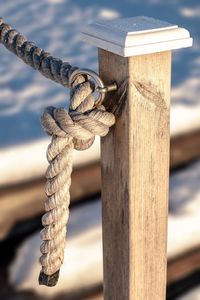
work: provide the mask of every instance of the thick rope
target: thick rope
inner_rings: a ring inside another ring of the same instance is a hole
[[[52,138],[51,142],[47,150],[47,158],[49,166],[46,172],[47,183],[45,189],[48,198],[45,203],[45,208],[46,212],[41,220],[44,228],[41,232],[41,238],[43,242],[41,246],[41,251],[42,255],[40,259],[42,267],[39,278],[39,283],[49,286],[54,286],[58,280],[60,268],[63,262],[66,236],[66,227],[69,215],[69,209],[70,197],[69,190],[71,182],[72,162],[72,154],[73,148],[80,150],[84,150],[90,147],[94,143],[95,135],[104,136],[108,133],[109,129],[115,122],[115,118],[113,113],[119,115],[124,103],[127,84],[127,79],[123,82],[115,95],[116,101],[109,103],[109,110],[112,112],[107,112],[104,106],[96,106],[94,98],[92,94],[94,90],[94,83],[88,80],[86,75],[79,75],[72,84],[70,107],[68,112],[63,108],[48,107],[44,112],[41,118],[41,122],[44,129]],[[0,17],[0,42],[9,50],[15,54],[27,64],[39,71],[42,75],[69,88],[69,80],[72,73],[78,68],[72,66],[68,63],[53,57],[51,55],[27,40],[24,36],[7,24]]]
[[[69,214],[69,201],[70,203],[69,189],[71,181],[72,163],[72,152],[73,148],[80,150],[84,150],[90,147],[94,141],[95,135],[104,136],[108,133],[109,129],[115,122],[115,118],[113,114],[105,111],[104,105],[94,108],[95,101],[92,95],[93,89],[93,84],[79,77],[72,91],[71,96],[70,110],[68,112],[63,108],[48,107],[43,114],[41,119],[43,128],[48,134],[52,136],[52,140],[47,151],[47,157],[49,164],[46,174],[47,181],[45,190],[48,197],[45,203],[45,208],[46,212],[42,219],[42,223],[44,228],[41,232],[41,237],[43,241],[41,248],[42,255],[40,259],[42,270],[39,279],[39,283],[49,286],[54,286],[57,282],[60,268],[64,258],[64,251],[66,236],[66,226]]]
[[[23,60],[23,62],[27,64],[36,70],[37,70],[44,76],[64,86],[69,87],[69,78],[73,71],[79,68],[73,67],[67,62],[63,62],[61,59],[55,58],[49,53],[36,46],[33,42],[28,41],[27,38],[14,29],[8,24],[4,22],[3,18],[0,18],[0,42],[10,51],[16,55]]]

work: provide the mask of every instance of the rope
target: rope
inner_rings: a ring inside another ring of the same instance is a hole
[[[113,114],[105,111],[104,106],[95,107],[95,101],[92,95],[93,89],[92,83],[87,81],[79,77],[72,90],[70,108],[69,113],[63,108],[48,107],[43,114],[41,119],[43,128],[48,134],[52,136],[52,140],[47,151],[47,157],[49,164],[46,174],[47,181],[45,190],[48,197],[45,204],[45,208],[46,212],[42,219],[42,223],[44,228],[41,232],[41,237],[44,241],[41,247],[41,251],[42,255],[40,259],[42,270],[39,277],[39,283],[49,286],[54,286],[57,282],[61,265],[63,263],[66,234],[66,226],[69,214],[69,204],[70,198],[69,193],[69,189],[71,181],[72,163],[72,152],[73,148],[80,150],[84,150],[90,147],[94,143],[95,135],[104,136],[108,133],[109,129],[115,122],[115,118]]]
[[[66,87],[69,87],[69,78],[73,71],[79,68],[73,67],[67,62],[63,62],[61,59],[55,58],[49,53],[38,47],[32,42],[28,41],[27,38],[14,29],[8,24],[4,22],[3,18],[0,18],[0,42],[10,51],[19,57],[23,62],[27,64],[36,70],[37,70],[44,76]]]
[[[79,75],[75,79],[71,86],[71,97],[69,111],[63,108],[47,107],[44,112],[41,118],[41,124],[46,133],[52,137],[51,142],[47,150],[47,159],[49,163],[46,173],[46,183],[45,190],[47,197],[45,204],[45,213],[42,218],[42,223],[44,227],[40,235],[43,242],[40,248],[42,254],[40,261],[42,268],[39,277],[39,284],[50,286],[56,285],[59,277],[59,271],[64,259],[64,252],[66,237],[66,226],[68,221],[70,198],[69,190],[71,182],[72,162],[72,149],[81,150],[87,149],[94,143],[95,135],[104,136],[108,133],[109,129],[115,122],[115,115],[119,115],[123,107],[126,94],[126,90],[128,79],[124,80],[115,94],[115,101],[110,101],[108,108],[110,112],[107,112],[104,106],[96,103],[93,94],[95,88],[93,81],[90,81],[86,75]],[[0,18],[0,42],[9,50],[21,58],[24,62],[40,72],[44,76],[65,86],[69,87],[70,78],[73,72],[78,69],[63,61],[52,56],[28,40]]]

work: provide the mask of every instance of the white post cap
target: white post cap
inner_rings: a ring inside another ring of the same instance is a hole
[[[87,26],[82,33],[82,39],[98,47],[125,57],[158,52],[188,47],[192,46],[192,39],[188,30],[169,23],[167,22],[148,17],[140,16],[135,17],[126,18],[109,21],[96,22]]]

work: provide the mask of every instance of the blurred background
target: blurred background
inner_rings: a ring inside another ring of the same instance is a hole
[[[40,115],[47,105],[68,106],[69,93],[67,89],[45,78],[24,64],[0,45],[0,208],[0,299],[28,299],[102,300],[102,260],[101,227],[99,142],[98,138],[92,148],[81,153],[74,151],[74,169],[72,178],[70,217],[68,231],[68,239],[64,261],[58,285],[54,288],[39,286],[37,281],[40,268],[38,261],[40,255],[39,248],[40,243],[39,232],[41,228],[41,216],[44,210],[44,173],[47,166],[45,154],[49,139],[40,127]],[[80,33],[85,25],[97,20],[109,20],[117,18],[144,15],[160,19],[187,28],[194,39],[193,47],[173,52],[171,125],[170,190],[168,249],[167,299],[200,300],[200,126],[200,5],[198,0],[137,0],[111,1],[41,0],[12,0],[6,1],[0,0],[0,14],[6,22],[11,24],[40,47],[73,65],[98,70],[97,49],[81,41]]]

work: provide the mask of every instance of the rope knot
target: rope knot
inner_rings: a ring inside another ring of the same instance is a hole
[[[69,214],[69,204],[70,200],[69,189],[71,183],[72,161],[72,149],[83,150],[89,148],[94,141],[95,135],[104,136],[108,133],[109,129],[115,122],[115,118],[113,114],[106,111],[103,105],[95,106],[95,99],[93,94],[94,90],[94,85],[92,81],[88,81],[85,76],[81,75],[75,79],[72,85],[69,111],[63,108],[47,107],[44,112],[41,118],[41,122],[44,129],[48,134],[52,136],[52,140],[47,150],[47,157],[49,164],[46,173],[47,183],[46,181],[45,191],[48,198],[45,200],[45,208],[46,212],[42,218],[42,223],[44,227],[41,233],[41,238],[43,242],[40,249],[42,254],[40,261],[42,268],[39,278],[39,283],[49,286],[54,286],[57,282],[59,275],[59,270],[64,258],[64,251],[66,235],[66,226]]]
[[[45,190],[47,197],[45,204],[45,213],[42,219],[42,223],[44,227],[41,233],[41,238],[43,242],[40,249],[42,254],[40,260],[42,267],[39,278],[39,283],[49,286],[54,286],[58,280],[60,267],[63,262],[66,234],[66,227],[68,219],[70,198],[69,189],[71,183],[72,161],[72,153],[73,149],[82,150],[89,148],[94,141],[95,135],[104,136],[108,133],[109,129],[115,122],[115,118],[113,114],[106,111],[104,106],[97,103],[102,100],[95,101],[94,94],[95,87],[93,82],[88,80],[88,75],[95,80],[94,73],[90,76],[91,72],[78,72],[78,67],[72,67],[70,64],[52,56],[28,40],[9,25],[0,17],[0,42],[9,50],[15,54],[27,64],[37,70],[44,76],[67,87],[71,86],[71,98],[69,112],[63,108],[48,107],[44,112],[41,119],[42,126],[47,133],[53,137],[47,151],[47,157],[49,164],[46,174],[46,183]],[[122,107],[127,83],[126,80],[118,90],[119,98],[114,97],[118,100],[109,104],[109,110],[118,115]],[[103,92],[102,82],[97,79],[97,83]],[[110,87],[110,91],[117,89],[115,84],[114,89]]]
[[[71,99],[70,104],[69,111],[63,108],[47,107],[44,112],[41,119],[44,130],[50,135],[60,137],[65,137],[69,135],[73,138],[74,148],[77,150],[84,150],[88,148],[94,143],[95,135],[104,136],[108,133],[109,129],[115,122],[115,118],[113,114],[106,111],[104,106],[102,105],[95,107],[95,99],[93,93],[94,89],[94,85],[92,81],[83,81],[82,77],[80,83],[80,78],[73,86],[71,92]]]

